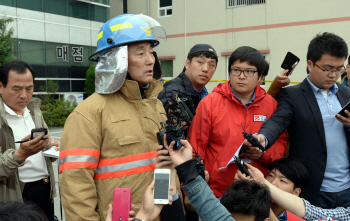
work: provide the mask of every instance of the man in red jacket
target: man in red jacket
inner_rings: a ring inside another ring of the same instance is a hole
[[[270,163],[285,156],[288,139],[286,133],[282,134],[275,144],[268,150],[264,153],[251,153],[245,147],[238,151],[241,145],[245,139],[242,133],[242,125],[248,133],[257,133],[262,125],[273,113],[277,107],[277,102],[258,85],[258,80],[261,78],[266,67],[266,63],[261,53],[257,50],[246,45],[235,50],[232,54],[229,60],[230,80],[217,86],[212,93],[205,97],[199,104],[189,132],[188,140],[198,151],[204,161],[205,166],[210,175],[208,184],[213,191],[216,197],[221,197],[229,185],[234,182],[234,178],[237,168],[235,164],[228,164],[232,157],[231,153],[236,154],[258,168],[267,176],[268,171],[268,167]]]

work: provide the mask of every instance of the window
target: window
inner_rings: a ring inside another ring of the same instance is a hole
[[[109,9],[108,7],[104,7],[96,5],[92,5],[91,3],[90,8],[90,14],[91,18],[89,18],[93,21],[95,21],[104,23],[109,20]]]
[[[19,39],[18,42],[18,56],[21,60],[26,62],[30,64],[39,65],[44,65],[45,63],[45,53],[44,42],[39,41],[25,40]]]
[[[98,3],[102,4],[109,5],[109,0],[89,0],[92,2]]]
[[[60,15],[66,16],[68,15],[67,6],[67,1],[65,0],[45,0],[45,11],[46,13],[50,13]]]
[[[14,7],[15,5],[15,0],[1,0],[0,3],[0,5],[10,6]]]
[[[266,3],[266,0],[227,0],[227,8],[231,8],[243,6],[247,6],[251,5],[262,4]]]
[[[172,0],[159,0],[159,17],[164,17],[173,15],[172,14]]]
[[[162,60],[160,61],[161,65],[161,69],[163,73],[163,78],[173,78],[173,60]]]
[[[89,4],[84,2],[74,1],[76,0],[70,0],[69,3],[69,16],[76,18],[84,19],[89,20]]]
[[[41,86],[45,86],[46,84],[46,80],[34,80],[34,92],[40,92],[40,88]]]
[[[17,7],[20,8],[32,10],[39,11],[43,11],[43,0],[29,0],[31,1],[25,0],[17,0]]]

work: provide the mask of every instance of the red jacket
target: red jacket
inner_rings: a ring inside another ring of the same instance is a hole
[[[219,171],[219,168],[224,167],[232,157],[230,150],[234,154],[245,139],[242,133],[241,122],[246,132],[251,133],[257,133],[263,124],[263,120],[267,121],[277,108],[277,103],[271,96],[266,94],[266,91],[259,86],[256,87],[255,99],[251,105],[247,108],[235,97],[229,85],[229,81],[218,85],[211,94],[208,95],[200,102],[190,128],[188,139],[194,148],[198,148],[198,152],[204,160],[205,168],[209,173],[210,176],[208,184],[213,191],[216,197],[222,197],[228,186],[234,182],[234,178],[237,168],[235,164],[231,164],[225,169]],[[268,165],[275,160],[283,158],[286,152],[288,140],[286,132],[284,132],[271,148],[266,151],[261,158],[256,161],[252,160],[251,164],[261,170],[266,177],[268,171]]]
[[[286,211],[287,215],[287,221],[305,221],[305,220],[288,211]]]

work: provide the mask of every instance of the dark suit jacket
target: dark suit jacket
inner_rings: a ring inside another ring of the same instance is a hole
[[[312,203],[319,192],[323,179],[326,167],[327,153],[324,128],[321,113],[317,101],[310,85],[306,79],[298,85],[281,89],[278,96],[278,106],[276,111],[267,122],[264,123],[258,134],[264,134],[268,141],[268,149],[276,141],[283,132],[287,129],[290,140],[290,150],[289,157],[301,161],[309,171],[310,175],[310,182],[307,188],[301,190],[301,196]],[[337,83],[338,88],[337,97],[343,107],[350,99],[350,89],[343,85]],[[350,134],[348,130],[344,127],[346,134],[349,148]]]

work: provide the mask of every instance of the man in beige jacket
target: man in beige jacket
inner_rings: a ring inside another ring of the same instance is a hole
[[[160,38],[165,37],[165,32],[156,21],[146,15],[121,15],[108,21],[101,29],[98,35],[97,50],[89,59],[98,61],[95,71],[95,93],[81,103],[67,119],[61,140],[62,144],[59,167],[61,196],[67,220],[82,221],[97,221],[106,219],[109,204],[113,202],[113,189],[118,188],[132,188],[132,202],[135,206],[135,213],[140,209],[142,198],[147,186],[152,182],[155,167],[154,162],[158,145],[156,134],[159,130],[156,124],[166,121],[166,115],[162,104],[156,97],[163,89],[162,85],[154,79],[157,74],[155,67],[157,61],[154,55],[153,48],[159,44],[155,34],[164,33]]]

